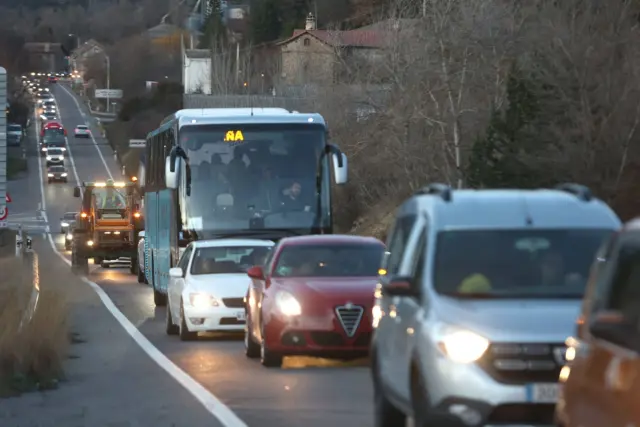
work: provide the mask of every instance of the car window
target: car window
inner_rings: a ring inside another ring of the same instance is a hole
[[[412,262],[411,287],[416,291],[420,291],[422,288],[423,278],[427,252],[427,231],[426,227],[423,227],[420,232],[414,255]]]
[[[273,277],[373,277],[378,275],[378,271],[384,252],[383,244],[361,243],[342,243],[340,244],[310,244],[285,246],[280,255],[273,273]]]
[[[215,274],[223,274],[244,273],[251,267],[255,265],[262,265],[271,248],[264,246],[217,246],[219,247],[198,248],[195,253],[190,271],[192,275]]]
[[[469,297],[478,293],[488,296],[515,298],[582,298],[591,265],[598,250],[605,238],[612,234],[613,230],[589,229],[512,229],[497,230],[457,230],[439,232],[436,242],[433,283],[436,291],[443,294]]]
[[[177,267],[181,268],[183,271],[183,273],[186,272],[186,268],[187,268],[191,254],[193,250],[193,246],[189,246],[183,253],[177,265]]]
[[[396,275],[398,274],[407,244],[411,235],[412,230],[417,218],[416,215],[409,215],[398,218],[392,232],[389,237],[387,245],[389,253],[382,266],[386,270],[388,275]]]
[[[85,130],[89,128],[86,127],[88,126],[80,125],[76,127],[81,130]]]
[[[75,212],[73,213],[65,213],[63,217],[63,218],[68,219],[74,219],[76,218],[76,214]]]

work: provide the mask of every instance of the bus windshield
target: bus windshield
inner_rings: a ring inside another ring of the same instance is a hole
[[[299,124],[203,125],[185,125],[179,131],[179,142],[188,154],[192,180],[191,194],[182,213],[188,229],[209,231],[244,230],[259,224],[266,229],[305,229],[328,226],[330,220],[328,155],[323,158],[321,188],[317,189],[316,176],[319,161],[325,145],[325,128],[320,124]]]

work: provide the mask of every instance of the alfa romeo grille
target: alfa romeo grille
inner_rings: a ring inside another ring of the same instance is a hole
[[[345,305],[343,306],[339,306],[335,309],[337,317],[346,334],[350,338],[354,336],[358,328],[360,323],[363,316],[364,311],[363,307],[359,306],[349,305]]]

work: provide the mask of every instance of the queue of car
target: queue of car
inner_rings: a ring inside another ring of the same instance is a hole
[[[193,242],[185,249],[177,266],[170,271],[166,332],[186,340],[197,339],[199,331],[244,331],[245,356],[259,359],[265,367],[281,367],[284,356],[307,355],[347,359],[370,355],[376,427],[401,427],[412,417],[416,426],[556,425],[562,427],[631,426],[640,422],[633,400],[640,388],[640,327],[640,293],[635,290],[634,274],[640,262],[640,219],[623,227],[615,213],[583,186],[568,183],[551,190],[457,190],[435,183],[417,192],[400,207],[386,245],[372,238],[334,235],[287,237],[275,243],[256,240],[222,240]]]

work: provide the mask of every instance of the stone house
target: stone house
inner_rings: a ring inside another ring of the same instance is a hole
[[[293,36],[276,44],[280,47],[280,81],[287,85],[318,85],[322,86],[340,83],[350,83],[357,78],[355,74],[363,73],[363,68],[372,69],[376,66],[376,61],[381,58],[380,48],[384,46],[384,31],[360,29],[343,31],[317,30],[314,16],[310,13],[304,30],[294,30]]]

